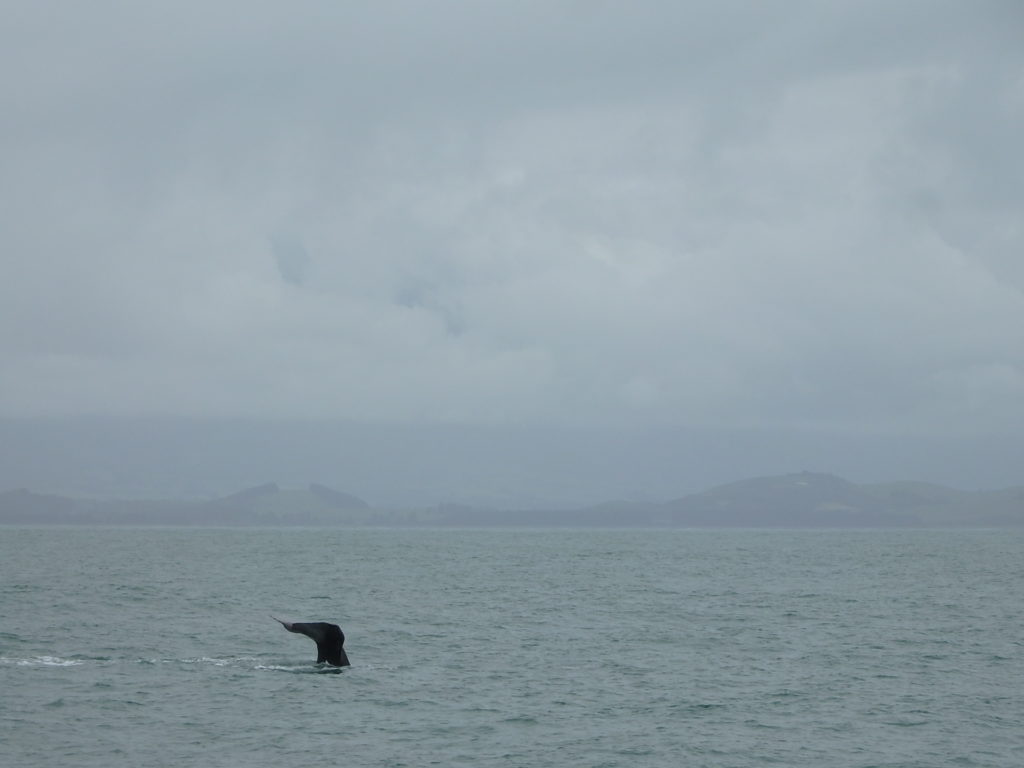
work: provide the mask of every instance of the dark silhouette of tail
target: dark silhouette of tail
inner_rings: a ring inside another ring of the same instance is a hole
[[[343,647],[345,638],[343,633],[338,625],[322,622],[304,623],[300,622],[294,623],[285,621],[272,617],[284,626],[286,630],[308,636],[316,642],[318,651],[317,663],[326,663],[339,667],[350,666],[349,660]]]

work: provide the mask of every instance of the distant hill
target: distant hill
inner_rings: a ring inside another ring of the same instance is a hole
[[[748,527],[855,528],[878,527],[993,527],[1024,526],[1024,486],[992,491],[967,492],[931,484],[908,482],[857,485],[834,475],[804,472],[795,474],[741,480],[664,503],[614,502],[578,509],[542,510],[495,510],[448,504],[425,508],[398,510],[377,509],[358,497],[317,484],[302,488],[283,488],[271,482],[208,501],[141,500],[90,500],[35,493],[22,489],[0,493],[0,524],[208,525],[213,526],[501,526],[626,527]]]
[[[38,494],[22,489],[0,493],[0,523],[40,524],[225,525],[371,525],[376,516],[365,501],[355,496],[320,485],[312,485],[304,489],[282,489],[275,483],[268,483],[216,499],[207,501],[155,500],[90,500]]]
[[[830,474],[803,472],[794,474],[747,479],[715,487],[704,492],[661,503],[613,502],[578,510],[520,513],[515,520],[534,525],[594,525],[598,526],[860,528],[885,527],[987,527],[1024,526],[1024,486],[995,491],[967,492],[936,485],[910,482],[859,485]],[[470,516],[464,509],[457,516],[458,524],[468,524]]]
[[[967,492],[930,484],[908,482],[858,485],[829,474],[804,472],[796,474],[750,479],[722,486],[669,503],[675,525],[777,526],[810,527],[966,526],[1024,525],[1024,488],[990,492]]]
[[[907,513],[904,505],[890,504],[881,496],[836,476],[804,472],[799,474],[749,479],[721,486],[702,493],[671,502],[667,505],[674,524],[687,526],[710,525],[755,527],[762,525],[804,527],[871,527],[891,525],[903,526],[918,524],[918,519]]]
[[[314,484],[304,489],[283,489],[273,482],[233,494],[204,504],[202,510],[206,522],[225,524],[275,525],[288,524],[317,525],[328,524],[369,524],[373,515],[367,502],[357,497],[319,485]]]

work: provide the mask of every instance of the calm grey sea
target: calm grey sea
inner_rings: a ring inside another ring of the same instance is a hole
[[[268,766],[293,765],[408,766],[1005,766],[1024,766],[1024,533],[1000,531],[251,530],[0,528],[0,764],[15,766]],[[342,624],[353,666],[342,672],[315,668],[313,641],[284,631],[269,614],[292,620],[330,620]]]

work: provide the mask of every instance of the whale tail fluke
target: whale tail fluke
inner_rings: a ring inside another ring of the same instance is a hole
[[[336,667],[350,666],[349,660],[343,647],[345,638],[343,633],[338,625],[325,622],[287,622],[272,616],[274,620],[279,622],[288,631],[305,635],[316,641],[318,653],[317,663],[326,663]]]

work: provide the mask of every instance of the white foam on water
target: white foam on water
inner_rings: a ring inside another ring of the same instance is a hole
[[[77,666],[85,663],[80,660],[65,659],[53,656],[45,655],[25,658],[0,657],[0,663],[18,666],[45,666],[62,667]]]
[[[209,664],[215,666],[229,666],[248,663],[256,660],[250,657],[230,657],[226,658],[220,657],[198,657],[196,658],[189,658],[177,660],[163,660],[164,663],[204,664]]]

